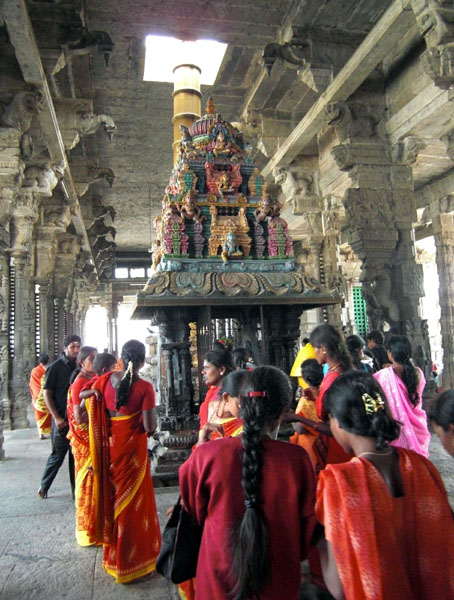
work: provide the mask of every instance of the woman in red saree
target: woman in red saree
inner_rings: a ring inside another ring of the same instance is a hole
[[[87,415],[81,412],[79,395],[81,391],[90,381],[94,375],[93,362],[97,353],[97,348],[87,346],[80,349],[77,361],[78,366],[71,376],[71,384],[68,391],[67,412],[69,431],[67,436],[70,441],[71,449],[74,458],[75,476],[76,535],[76,540],[81,547],[91,545],[88,535],[89,524],[92,511],[92,503],[93,475],[91,467],[91,462],[89,442],[88,419]]]
[[[39,364],[33,368],[30,374],[29,386],[35,418],[37,424],[38,432],[40,439],[46,439],[46,434],[51,434],[52,418],[50,411],[44,401],[43,390],[44,377],[46,372],[46,366],[49,361],[49,356],[44,352],[39,358]]]
[[[292,419],[288,415],[285,419],[300,422],[305,426],[309,426],[309,434],[317,437],[312,446],[312,453],[315,460],[315,469],[317,474],[328,464],[344,462],[351,458],[331,435],[329,426],[327,422],[327,415],[324,409],[324,397],[326,392],[338,376],[352,368],[351,361],[341,333],[330,324],[323,324],[316,327],[311,333],[310,342],[313,346],[316,359],[320,365],[328,364],[328,370],[321,383],[315,403],[317,422],[298,415]],[[299,440],[292,437],[292,442],[299,444]],[[300,444],[304,447],[305,440]]]
[[[298,600],[301,579],[300,562],[306,557],[314,526],[314,498],[315,478],[307,453],[294,445],[270,438],[290,400],[291,390],[287,376],[274,367],[258,367],[246,374],[242,386],[241,401],[244,429],[242,436],[206,443],[197,448],[180,468],[179,473],[181,496],[184,507],[196,521],[204,526],[197,566],[195,600],[233,600],[256,598],[271,600]]]
[[[235,437],[242,433],[243,425],[243,421],[240,416],[239,399],[241,383],[247,371],[245,370],[236,370],[223,377],[218,399],[210,401],[208,405],[208,412],[209,418],[207,422],[199,431],[199,440],[198,445],[205,442],[223,437]]]
[[[309,439],[311,460],[315,463],[315,471],[317,475],[329,464],[335,464],[348,461],[352,456],[347,454],[332,435],[327,421],[328,417],[324,407],[324,395],[338,376],[352,368],[350,356],[347,350],[342,334],[330,324],[323,324],[316,327],[311,333],[310,342],[314,349],[315,357],[320,365],[328,364],[328,370],[321,383],[315,403],[317,418],[316,422],[299,415],[286,416],[286,419],[301,423],[304,427],[308,426],[308,434],[298,434],[298,438],[293,435],[291,441],[307,449]],[[324,581],[317,549],[313,548],[309,555],[309,563],[311,575],[311,582],[322,589],[326,588]]]
[[[325,406],[329,416],[332,433],[346,451],[356,456],[348,463],[329,465],[320,473],[317,490],[316,517],[324,527],[325,537],[319,544],[325,580],[332,595],[338,600],[431,600],[437,598],[454,598],[454,521],[440,475],[430,461],[414,451],[389,445],[399,436],[400,426],[392,417],[384,392],[371,374],[352,372],[340,376],[327,392]]]
[[[200,430],[209,421],[212,415],[208,408],[211,401],[218,400],[223,377],[235,370],[230,351],[226,349],[217,348],[205,354],[203,368],[202,372],[204,380],[208,387],[208,390],[204,400],[200,407]]]
[[[239,369],[230,373],[223,378],[218,400],[214,400],[209,403],[208,412],[213,417],[202,428],[199,433],[199,441],[193,448],[193,452],[199,446],[208,442],[224,438],[237,437],[243,433],[243,420],[241,417],[241,409],[240,394],[241,384],[247,371]],[[196,577],[178,585],[178,590],[181,600],[191,600],[195,599]]]
[[[153,434],[157,423],[153,386],[139,377],[139,370],[145,362],[145,345],[133,339],[123,346],[121,356],[125,368],[123,372],[106,373],[92,385],[98,401],[90,401],[89,407],[90,431],[90,446],[94,475],[94,493],[96,512],[90,537],[94,542],[103,544],[103,567],[119,583],[128,583],[143,577],[154,571],[161,544],[161,538],[147,448],[147,434]]]

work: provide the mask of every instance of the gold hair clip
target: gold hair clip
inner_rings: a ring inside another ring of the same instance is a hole
[[[364,404],[365,410],[367,415],[371,415],[381,409],[385,409],[385,404],[382,398],[378,393],[373,397],[367,393],[362,394],[362,400]]]

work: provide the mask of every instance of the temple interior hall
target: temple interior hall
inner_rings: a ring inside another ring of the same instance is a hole
[[[319,324],[330,323],[345,334],[365,337],[372,330],[409,337],[414,361],[426,376],[425,403],[439,390],[454,388],[454,17],[454,4],[437,0],[166,0],[0,0],[0,466],[10,478],[13,447],[23,456],[28,428],[36,429],[30,404],[29,377],[42,352],[56,360],[68,335],[78,334],[86,344],[119,356],[123,344],[132,337],[144,343],[148,352],[142,375],[155,387],[159,429],[151,449],[154,486],[174,490],[178,468],[197,439],[199,406],[207,391],[201,372],[204,354],[218,341],[245,349],[255,365],[272,364],[289,373],[303,339]]]

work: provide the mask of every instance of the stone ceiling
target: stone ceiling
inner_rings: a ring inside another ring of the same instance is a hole
[[[104,136],[97,135],[97,147],[100,164],[109,166],[114,170],[116,178],[112,189],[103,191],[106,202],[117,209],[117,245],[122,250],[146,250],[150,244],[150,205],[157,213],[172,166],[172,84],[143,82],[144,41],[147,34],[165,35],[187,38],[211,38],[229,44],[219,75],[214,86],[202,86],[203,102],[210,94],[214,96],[217,108],[227,120],[238,121],[249,91],[261,70],[260,58],[264,47],[277,39],[287,15],[295,25],[309,29],[316,27],[332,35],[344,32],[356,43],[368,32],[390,3],[372,0],[343,2],[317,1],[312,0],[305,2],[250,0],[196,2],[192,1],[125,1],[113,3],[106,0],[86,0],[87,23],[90,29],[107,30],[115,44],[109,68],[105,69],[101,60],[92,61],[95,112],[111,114],[118,128],[113,144]],[[293,117],[295,125],[302,111]]]
[[[202,107],[209,94],[214,97],[217,109],[227,120],[243,122],[246,137],[251,133],[253,143],[255,115],[268,118],[270,133],[263,137],[255,156],[263,167],[316,101],[324,87],[308,86],[296,80],[296,70],[276,67],[266,76],[261,59],[264,48],[271,43],[283,43],[295,36],[304,41],[313,60],[330,63],[335,77],[392,3],[391,0],[208,0],[204,1],[150,0],[27,0],[27,6],[44,66],[71,36],[74,29],[83,25],[90,31],[106,31],[115,43],[107,69],[101,54],[74,56],[71,73],[56,80],[52,93],[55,102],[65,102],[67,98],[82,98],[92,102],[94,113],[107,115],[113,119],[117,128],[112,142],[101,128],[68,152],[75,182],[88,163],[114,172],[115,180],[110,188],[104,178],[95,181],[80,199],[82,214],[91,218],[94,199],[102,197],[103,204],[114,206],[117,252],[146,252],[154,235],[151,224],[160,207],[162,196],[172,168],[172,84],[143,81],[145,38],[148,34],[168,35],[187,39],[212,38],[229,45],[215,85],[202,87]],[[422,71],[419,79],[400,79],[394,74],[405,72],[406,64],[425,47],[408,0],[402,0],[402,8],[413,15],[409,27],[389,45],[380,70],[394,90],[388,109],[387,133],[394,142],[409,134],[423,137],[426,147],[420,153],[413,169],[416,187],[420,187],[444,175],[453,167],[442,138],[449,128],[451,112],[447,113],[448,91],[438,89]],[[317,147],[313,139],[304,147],[303,154],[316,155]],[[424,92],[429,109],[420,103],[421,80],[426,85]]]

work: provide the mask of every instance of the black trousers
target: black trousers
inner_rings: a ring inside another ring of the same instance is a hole
[[[74,461],[70,446],[70,442],[66,437],[66,433],[61,433],[56,426],[54,421],[52,418],[52,431],[51,435],[52,447],[52,452],[49,457],[41,481],[41,491],[46,492],[50,488],[53,481],[57,474],[59,469],[62,464],[67,453],[69,450],[68,459],[69,475],[73,498],[74,496],[75,486]]]

